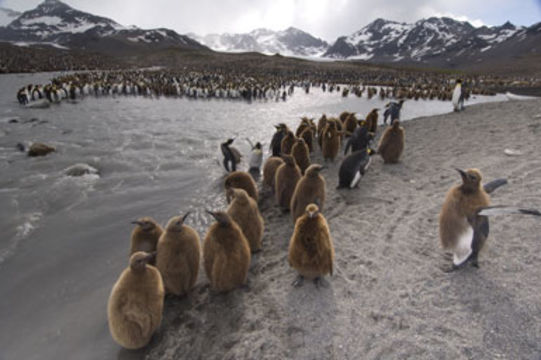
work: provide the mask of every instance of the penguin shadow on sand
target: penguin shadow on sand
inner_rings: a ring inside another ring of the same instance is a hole
[[[541,351],[541,336],[538,331],[539,327],[536,321],[536,315],[541,309],[528,309],[515,300],[517,296],[512,289],[505,288],[491,278],[489,273],[472,267],[468,267],[449,274],[449,283],[456,301],[463,306],[465,312],[469,313],[469,319],[480,319],[474,322],[482,328],[483,348],[492,350],[494,354],[505,354],[504,358],[514,359],[539,358]],[[489,355],[485,353],[479,354],[479,358]]]
[[[331,281],[326,285],[318,288],[311,282],[307,282],[301,287],[291,287],[287,296],[287,304],[286,308],[287,316],[286,332],[287,338],[287,347],[290,352],[288,358],[295,359],[324,359],[335,358],[336,354],[333,334],[338,326],[336,316],[338,312],[334,291]]]
[[[130,350],[122,348],[120,348],[117,354],[117,360],[142,360],[146,358],[148,351],[148,349],[152,347],[153,345],[157,343],[155,339],[156,335],[154,337],[149,344],[145,348],[137,350]]]

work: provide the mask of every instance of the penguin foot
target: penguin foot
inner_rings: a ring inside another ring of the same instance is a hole
[[[298,287],[302,286],[304,281],[304,277],[302,275],[298,275],[296,279],[293,281],[292,286],[294,287]]]
[[[328,288],[329,284],[321,277],[318,277],[313,280],[313,281],[317,289],[320,289],[320,287],[327,288]]]

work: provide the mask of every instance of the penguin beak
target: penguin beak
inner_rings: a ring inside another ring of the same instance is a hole
[[[216,219],[216,213],[209,210],[204,210],[209,214],[215,219]]]
[[[191,213],[189,210],[182,218],[181,221],[181,223],[184,223],[185,221]]]
[[[134,224],[139,226],[143,226],[143,223],[141,221],[135,220],[136,221],[131,221],[131,224]]]
[[[463,170],[456,168],[454,169],[457,171],[458,171],[462,178],[462,179],[466,179],[467,175]]]
[[[148,263],[154,261],[156,258],[157,253],[156,251],[152,251],[154,252],[149,253],[144,259],[146,263]]]
[[[308,212],[308,215],[310,219],[312,219],[317,215],[318,211],[313,211],[315,212]]]

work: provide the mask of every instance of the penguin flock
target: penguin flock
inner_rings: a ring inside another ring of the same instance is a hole
[[[58,103],[63,100],[74,101],[89,96],[99,97],[112,96],[178,97],[194,99],[224,99],[252,101],[263,100],[285,101],[293,95],[296,87],[307,93],[314,89],[319,89],[324,92],[340,94],[343,98],[350,96],[385,99],[414,99],[452,101],[456,87],[454,76],[441,74],[415,75],[406,72],[392,73],[378,73],[366,72],[349,75],[337,73],[305,74],[307,73],[285,72],[279,75],[260,71],[250,74],[243,72],[208,71],[138,70],[94,71],[75,73],[56,77],[46,84],[29,84],[17,90],[16,99],[22,105],[33,108],[47,107],[52,103]],[[496,95],[492,89],[507,82],[503,80],[473,76],[463,78],[461,98],[467,101],[471,95]]]
[[[133,221],[134,227],[131,235],[129,263],[112,288],[107,307],[109,328],[113,339],[124,348],[137,349],[147,345],[161,322],[165,295],[184,296],[194,289],[201,262],[211,289],[216,292],[229,292],[246,284],[253,254],[264,250],[263,236],[265,223],[258,206],[260,198],[257,181],[262,170],[261,189],[269,188],[273,194],[275,206],[292,217],[293,232],[289,241],[287,262],[296,274],[292,287],[302,286],[305,280],[312,281],[317,288],[328,284],[324,278],[334,274],[335,251],[331,229],[325,217],[325,206],[327,183],[324,176],[326,166],[312,162],[312,155],[319,148],[324,161],[336,161],[344,147],[344,154],[338,171],[338,188],[351,189],[356,187],[367,170],[373,156],[379,154],[385,164],[395,164],[400,161],[405,143],[405,133],[397,116],[391,116],[391,126],[385,126],[375,150],[369,145],[377,139],[378,112],[376,108],[363,119],[357,119],[356,113],[344,112],[336,117],[322,115],[316,124],[314,119],[303,117],[295,131],[290,130],[285,123],[278,124],[269,145],[270,157],[263,163],[262,144],[258,142],[253,148],[248,172],[237,169],[241,156],[232,146],[233,138],[219,145],[224,157],[224,167],[228,173],[224,180],[224,194],[227,201],[227,209],[205,211],[215,220],[207,230],[202,242],[197,232],[186,223],[190,213],[171,217],[164,229],[151,217],[144,217]],[[488,237],[490,216],[505,214],[541,215],[538,210],[509,206],[492,206],[488,194],[508,182],[503,178],[482,185],[482,174],[478,169],[458,170],[463,182],[452,187],[447,194],[439,218],[439,233],[442,247],[453,254],[452,272],[469,264],[479,268],[478,256]]]

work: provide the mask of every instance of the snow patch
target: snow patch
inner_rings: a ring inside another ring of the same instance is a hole
[[[57,16],[40,16],[42,17],[38,17],[29,19],[22,19],[20,20],[21,24],[28,26],[31,25],[39,24],[43,24],[51,26],[60,24],[63,20],[63,19]]]

